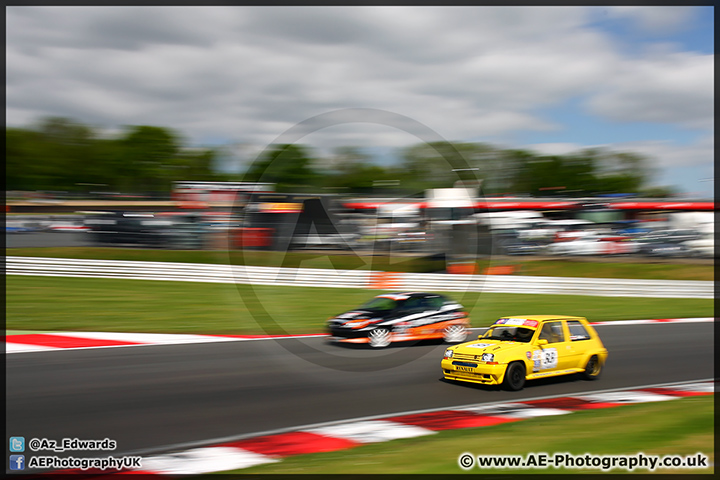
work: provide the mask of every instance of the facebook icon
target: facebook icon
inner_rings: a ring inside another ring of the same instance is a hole
[[[25,466],[25,460],[24,455],[11,455],[10,458],[10,466],[9,464],[10,470],[24,470]]]

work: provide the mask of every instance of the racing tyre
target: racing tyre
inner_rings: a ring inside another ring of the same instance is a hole
[[[593,355],[589,360],[582,375],[584,379],[589,380],[595,380],[599,378],[602,372],[602,365],[597,356]]]
[[[506,371],[503,384],[506,389],[513,391],[521,390],[524,386],[526,379],[526,369],[524,364],[520,362],[514,362],[509,364]]]
[[[443,338],[446,343],[460,343],[466,340],[468,333],[467,329],[464,325],[454,324],[456,325],[451,325],[445,328],[443,334]]]
[[[369,342],[370,346],[374,348],[383,348],[388,346],[391,342],[391,334],[389,330],[382,328],[377,328],[368,333]]]

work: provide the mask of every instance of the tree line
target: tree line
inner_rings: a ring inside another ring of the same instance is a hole
[[[649,187],[654,173],[647,157],[631,152],[615,152],[604,149],[587,149],[567,155],[544,155],[528,150],[499,148],[485,143],[443,142],[417,144],[400,150],[397,161],[391,165],[378,165],[370,155],[356,147],[343,147],[322,158],[305,145],[270,145],[240,174],[219,173],[216,166],[223,148],[189,148],[183,136],[169,128],[154,126],[128,126],[111,139],[100,134],[97,129],[66,118],[49,117],[28,128],[6,127],[6,190],[83,192],[93,190],[129,193],[169,193],[173,181],[258,181],[275,183],[277,192],[319,192],[376,195],[421,195],[426,189],[456,186],[480,186],[485,195],[518,194],[537,196],[588,196],[601,194],[626,193],[648,196],[669,196],[675,192],[666,187]]]

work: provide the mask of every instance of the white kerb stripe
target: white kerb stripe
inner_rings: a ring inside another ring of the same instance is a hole
[[[627,403],[636,403],[653,402],[669,400],[677,398],[676,396],[655,394],[655,393],[635,391],[628,391],[626,392],[609,392],[590,395],[576,396],[576,398],[592,402]]]
[[[481,415],[486,415],[495,416],[509,414],[528,409],[533,407],[528,405],[519,403],[506,403],[504,404],[500,404],[476,407],[471,407],[458,410],[459,411],[469,412]]]
[[[175,475],[190,474],[198,474],[246,468],[257,465],[277,462],[277,459],[247,451],[242,449],[230,447],[208,447],[204,448],[198,448],[178,453],[142,458],[142,470],[163,474]]]
[[[56,348],[52,347],[33,345],[28,344],[12,343],[5,343],[6,350],[5,351],[7,354],[25,352],[56,350]],[[7,336],[8,340],[10,340],[10,336]]]
[[[504,414],[499,414],[498,416],[521,419],[538,417],[547,416],[562,415],[572,413],[572,411],[552,408],[534,408],[530,407],[532,408],[521,409],[511,412]]]
[[[661,323],[654,320],[616,320],[612,321],[607,321],[593,322],[592,325],[633,325],[644,324]]]
[[[691,318],[671,319],[673,320],[669,323],[708,323],[713,322],[716,320],[712,317],[700,317],[696,318]]]
[[[308,430],[308,432],[330,437],[335,437],[347,439],[359,443],[367,443],[382,442],[396,439],[417,437],[433,434],[437,432],[430,430],[415,426],[388,421],[378,420],[362,421],[324,427]]]
[[[222,342],[242,340],[244,339],[228,337],[219,337],[204,335],[174,334],[146,333],[103,332],[53,332],[48,335],[70,336],[79,338],[133,342],[145,344],[174,344],[197,343]]]
[[[691,392],[710,393],[714,393],[715,389],[715,385],[714,382],[704,382],[698,383],[664,387],[671,390]]]

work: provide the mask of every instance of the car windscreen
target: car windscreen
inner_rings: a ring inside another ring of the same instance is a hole
[[[534,329],[514,326],[496,326],[491,328],[481,337],[485,339],[512,341],[527,343],[531,340],[535,331]]]
[[[383,311],[390,311],[398,306],[398,302],[390,298],[382,297],[375,297],[361,306],[360,309],[366,310]]]

